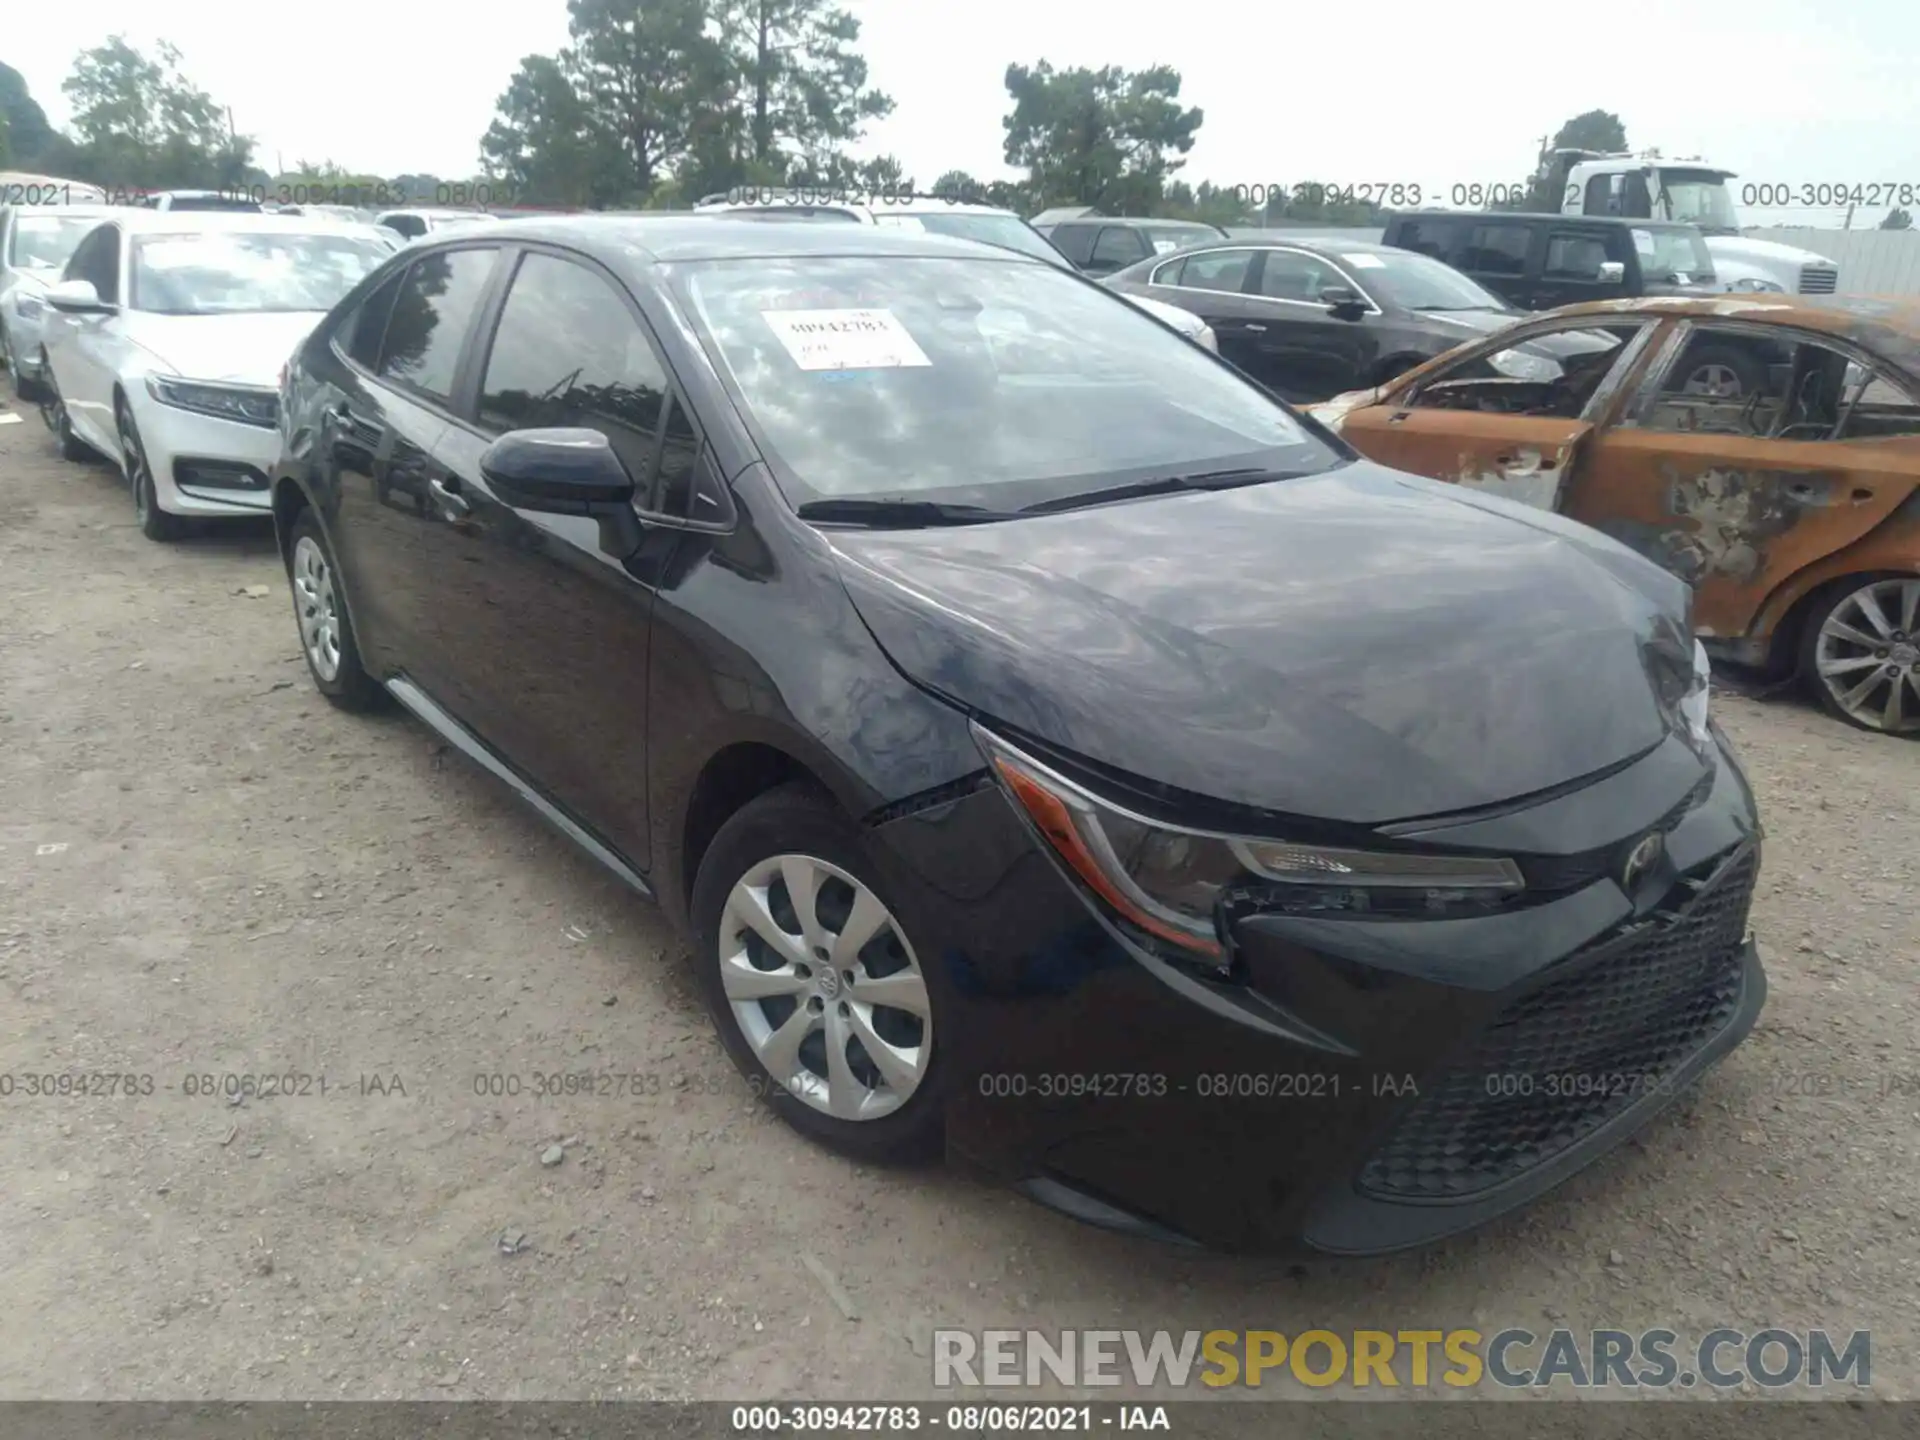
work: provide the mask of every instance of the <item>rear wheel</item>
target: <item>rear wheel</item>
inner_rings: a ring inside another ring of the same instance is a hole
[[[55,436],[63,459],[76,462],[85,461],[94,454],[94,450],[76,435],[45,351],[40,351],[41,395],[39,401],[42,417]]]
[[[1801,646],[1800,674],[1826,709],[1860,728],[1896,735],[1920,736],[1920,577],[1882,574],[1850,578],[1834,587],[1809,615]]]
[[[753,1088],[793,1128],[844,1153],[871,1159],[917,1159],[937,1152],[941,1131],[941,1051],[937,991],[921,961],[932,941],[915,944],[907,918],[879,876],[858,827],[809,785],[788,785],[754,799],[722,827],[701,861],[692,899],[699,982],[729,1055]]]
[[[116,421],[122,454],[122,469],[134,501],[136,517],[143,535],[154,541],[165,542],[180,538],[187,531],[187,522],[180,517],[165,511],[159,505],[154,479],[132,415],[124,400],[116,404]]]
[[[363,712],[382,707],[387,691],[364,670],[331,549],[311,509],[300,512],[291,530],[290,583],[302,650],[314,685],[333,704],[348,711]]]

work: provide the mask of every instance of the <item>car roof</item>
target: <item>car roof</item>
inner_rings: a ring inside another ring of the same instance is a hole
[[[1637,217],[1605,216],[1571,213],[1549,212],[1420,210],[1395,213],[1389,220],[1389,227],[1399,220],[1454,220],[1487,223],[1516,221],[1532,224],[1578,224],[1669,231],[1696,231],[1698,227],[1690,223]]]
[[[1072,226],[1117,225],[1138,227],[1147,229],[1160,228],[1204,228],[1224,234],[1221,228],[1205,221],[1162,217],[1108,216],[1088,216],[1059,221],[1057,229]]]
[[[292,215],[245,211],[151,210],[144,207],[96,207],[99,219],[119,221],[130,234],[185,234],[206,232],[348,234],[385,238],[375,226],[324,215]]]
[[[1915,377],[1920,377],[1920,297],[1826,296],[1758,293],[1693,296],[1647,296],[1581,303],[1550,312],[1556,316],[1679,316],[1707,320],[1719,319],[1789,326],[1824,332],[1849,341],[1888,360]]]
[[[802,220],[783,223],[684,213],[676,214],[596,214],[502,220],[487,231],[487,240],[520,239],[545,242],[580,250],[617,267],[711,259],[873,256],[985,259],[1047,266],[1045,260],[920,230],[862,225],[825,225]],[[474,237],[451,235],[431,243],[450,246],[473,242]]]

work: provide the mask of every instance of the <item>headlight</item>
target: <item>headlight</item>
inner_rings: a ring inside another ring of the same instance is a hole
[[[20,318],[24,320],[36,319],[42,316],[46,308],[43,300],[37,296],[19,295],[16,300],[16,309]]]
[[[272,389],[181,380],[170,377],[148,376],[146,383],[149,394],[157,401],[171,407],[212,417],[270,429],[276,427],[278,415],[277,395]]]
[[[1196,338],[1198,343],[1203,347],[1214,353],[1218,354],[1217,336],[1212,327],[1203,325]]]
[[[1735,292],[1756,293],[1786,293],[1784,286],[1772,280],[1759,277],[1744,277],[1731,282],[1730,290]]]
[[[1324,908],[1367,911],[1368,892],[1429,902],[1435,895],[1491,897],[1525,888],[1519,866],[1505,858],[1359,850],[1187,830],[1144,818],[1102,799],[976,724],[972,731],[1006,791],[1067,866],[1119,916],[1149,936],[1178,948],[1179,956],[1223,972],[1228,964],[1220,915],[1221,902],[1231,894],[1263,890],[1309,894],[1337,891],[1348,901]]]
[[[1564,373],[1563,368],[1556,362],[1548,358],[1529,354],[1517,349],[1505,349],[1487,356],[1487,364],[1500,374],[1515,379],[1545,383],[1559,379]]]
[[[1679,702],[1679,709],[1694,739],[1703,746],[1710,742],[1709,711],[1711,673],[1710,660],[1703,643],[1695,640],[1691,686]]]

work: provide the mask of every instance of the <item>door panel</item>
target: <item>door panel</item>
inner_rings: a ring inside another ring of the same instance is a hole
[[[1371,459],[1391,467],[1460,484],[1543,509],[1564,509],[1568,478],[1593,427],[1583,420],[1436,409],[1399,409],[1375,405],[1349,414],[1342,427],[1342,436]]]
[[[642,869],[648,864],[646,698],[653,591],[600,547],[600,523],[588,518],[514,510],[488,488],[479,466],[490,439],[456,423],[440,440],[431,474],[439,487],[424,540],[423,568],[439,601],[439,632],[450,678],[445,703],[477,735]]]
[[[1727,434],[1612,428],[1596,435],[1568,496],[1567,513],[1640,551],[1695,587],[1696,624],[1701,634],[1730,640],[1748,633],[1766,596],[1797,572],[1868,534],[1913,494],[1920,467],[1920,436],[1860,441],[1784,441]]]

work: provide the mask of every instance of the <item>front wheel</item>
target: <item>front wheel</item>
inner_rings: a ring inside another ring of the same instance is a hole
[[[89,459],[94,452],[73,430],[70,417],[60,392],[46,352],[43,348],[40,354],[41,393],[40,406],[42,417],[55,436],[63,458],[69,461],[80,462]]]
[[[1920,576],[1872,575],[1851,578],[1838,584],[1809,616],[1801,647],[1800,674],[1826,709],[1857,727],[1882,733],[1911,736],[1920,735]]]
[[[133,418],[126,403],[123,399],[116,407],[116,421],[122,456],[122,469],[134,501],[137,522],[143,535],[150,540],[165,542],[178,539],[187,531],[187,521],[166,511],[159,504],[154,478]]]
[[[752,1088],[794,1129],[844,1153],[867,1159],[917,1159],[937,1152],[941,1134],[941,1005],[908,920],[880,878],[859,829],[811,786],[786,786],[756,798],[724,824],[701,861],[691,902],[700,985],[727,1051]]]

